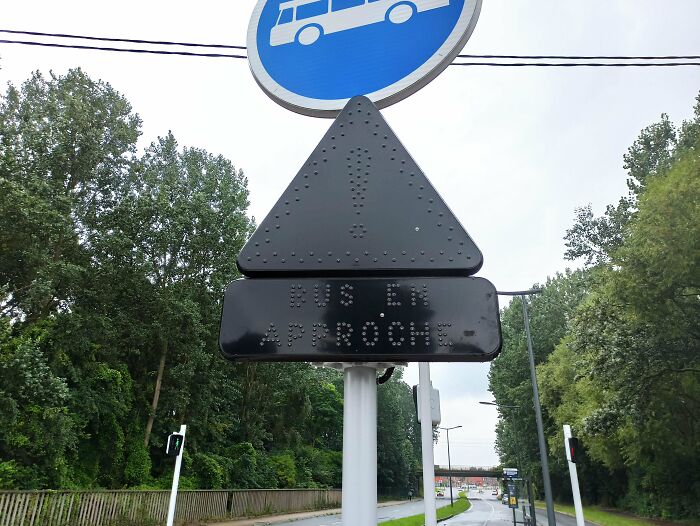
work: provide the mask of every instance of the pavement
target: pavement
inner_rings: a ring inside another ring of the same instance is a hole
[[[513,511],[488,492],[480,493],[470,490],[468,495],[472,505],[469,510],[452,518],[440,523],[440,526],[513,526]],[[341,509],[326,510],[261,517],[223,522],[209,523],[209,526],[265,526],[269,525],[282,526],[342,526]],[[379,504],[377,510],[379,524],[388,520],[416,515],[424,512],[424,504],[420,498],[412,501],[396,501]],[[575,517],[560,513],[556,513],[557,526],[576,526]],[[546,510],[536,509],[538,526],[547,526],[547,517]],[[450,501],[449,497],[435,500],[437,507],[449,505]],[[523,520],[521,510],[516,510],[516,517],[519,522]],[[594,523],[586,521],[586,526],[599,526]],[[454,494],[455,499],[458,491],[455,487]]]

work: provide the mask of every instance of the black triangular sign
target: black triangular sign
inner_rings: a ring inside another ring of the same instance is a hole
[[[482,254],[406,150],[371,101],[364,97],[355,97],[349,101],[307,161],[240,253],[237,262],[242,273],[248,276],[303,275],[326,276],[429,275],[472,275],[482,266]]]

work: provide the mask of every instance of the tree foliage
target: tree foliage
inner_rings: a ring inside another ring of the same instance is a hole
[[[248,216],[247,177],[227,159],[198,148],[181,147],[172,133],[157,138],[139,155],[136,142],[141,134],[141,120],[124,97],[105,82],[92,80],[78,68],[62,76],[34,74],[19,88],[10,85],[0,102],[0,409],[0,488],[166,487],[172,475],[172,459],[164,455],[166,436],[184,422],[188,424],[181,488],[340,487],[342,458],[342,375],[306,364],[229,364],[217,352],[221,302],[226,285],[238,276],[234,261],[255,226]],[[380,389],[380,488],[405,493],[417,467],[416,432],[410,392],[403,382],[394,380]]]
[[[548,282],[543,295],[530,302],[539,365],[537,369],[556,494],[566,499],[568,486],[561,425],[571,424],[585,448],[578,465],[584,497],[590,501],[616,504],[642,514],[672,518],[700,517],[697,497],[700,493],[700,334],[698,330],[700,304],[700,100],[698,96],[694,119],[676,128],[664,114],[660,122],[645,129],[624,158],[630,193],[615,207],[608,207],[605,216],[595,219],[589,209],[579,210],[577,222],[567,233],[568,257],[583,257],[589,268],[559,278],[571,286],[584,282],[577,299],[563,306],[563,313],[552,312],[546,294],[561,296],[561,287]],[[491,388],[500,403],[521,403],[522,410],[504,413],[497,432],[501,457],[510,461],[520,453],[531,474],[536,478],[537,451],[532,447],[534,436],[530,401],[522,404],[531,388],[525,377],[525,363],[520,357],[522,326],[518,319],[520,305],[514,301],[503,313],[506,352],[492,365]],[[535,321],[543,317],[543,327]]]

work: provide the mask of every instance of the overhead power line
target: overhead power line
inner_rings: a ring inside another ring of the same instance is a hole
[[[459,66],[516,67],[661,67],[700,66],[700,55],[623,56],[619,55],[494,55],[459,54],[458,59],[477,59],[481,61],[454,62],[450,65]],[[143,54],[182,56],[209,58],[223,58],[246,59],[246,55],[234,54],[138,48],[72,44],[62,44],[54,42],[19,40],[0,40],[0,43],[59,48]],[[246,46],[137,39],[92,36],[60,33],[0,29],[0,33],[67,39],[74,39],[101,42],[113,42],[146,44],[158,46],[177,46],[201,48],[246,50]],[[484,62],[483,59],[514,60],[520,62]],[[558,62],[543,62],[539,60],[555,60]],[[592,60],[604,60],[607,62],[589,62]],[[623,60],[629,62],[616,62]]]
[[[700,59],[700,55],[669,55],[647,56],[603,55],[536,55],[474,54],[460,54],[457,58],[488,59],[539,60],[547,59],[552,60],[696,60]],[[80,39],[96,41],[117,42],[177,46],[246,50],[246,46],[223,44],[213,44],[186,42],[104,37],[59,33],[54,33],[18,30],[0,29],[1,33],[58,38]]]
[[[49,47],[69,49],[96,50],[100,51],[121,52],[147,54],[172,55],[211,58],[224,58],[247,59],[245,55],[224,54],[214,53],[201,53],[182,51],[175,51],[151,49],[120,48],[97,46],[75,45],[62,44],[45,42],[27,41],[0,40],[0,43],[13,44],[21,44],[25,45]]]
[[[695,60],[700,59],[700,55],[671,55],[649,56],[632,56],[610,55],[486,55],[464,54],[459,54],[458,58],[500,59],[538,60],[542,59],[565,60]]]
[[[698,62],[644,62],[620,63],[568,62],[550,63],[538,62],[512,62],[508,63],[504,62],[454,62],[449,65],[454,66],[481,66],[504,67],[662,67],[685,66],[700,66],[700,61]]]
[[[211,44],[165,41],[119,38],[90,36],[70,34],[40,32],[0,29],[1,33],[58,38],[81,39],[85,40],[115,42],[146,44],[175,46],[196,47],[246,50],[245,46],[217,44]]]

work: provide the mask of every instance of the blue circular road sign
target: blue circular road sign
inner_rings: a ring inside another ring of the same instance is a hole
[[[288,109],[312,116],[335,117],[352,96],[365,95],[379,108],[388,106],[410,95],[428,83],[444,70],[460,51],[472,33],[479,15],[482,0],[259,0],[253,12],[247,38],[249,62],[255,79],[269,96]]]

